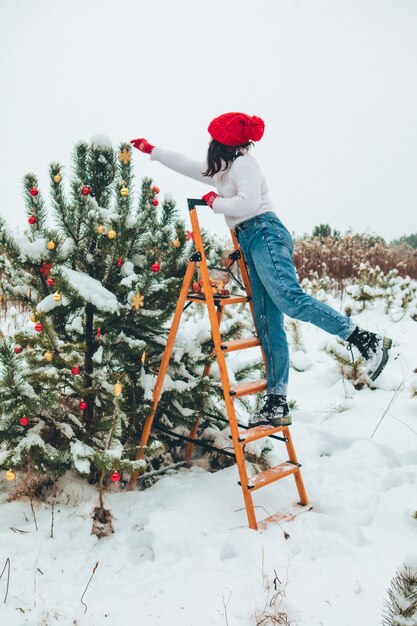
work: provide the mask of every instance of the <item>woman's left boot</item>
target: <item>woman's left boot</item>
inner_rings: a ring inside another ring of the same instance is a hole
[[[389,351],[392,345],[392,339],[379,335],[372,332],[363,330],[358,327],[356,327],[352,334],[345,340],[350,344],[355,345],[363,357],[366,361],[366,372],[368,377],[373,381],[381,374],[389,358]]]
[[[287,402],[286,396],[275,394],[268,394],[262,407],[255,415],[249,418],[249,426],[254,427],[263,425],[276,426],[286,426],[292,423],[291,417],[289,414],[289,408]]]

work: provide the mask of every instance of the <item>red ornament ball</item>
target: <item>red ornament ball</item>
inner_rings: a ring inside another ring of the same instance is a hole
[[[83,186],[81,191],[82,195],[86,196],[89,195],[91,190],[90,189],[88,186]]]
[[[73,366],[71,369],[71,373],[74,375],[79,375],[80,371],[79,367],[77,366]]]
[[[53,286],[54,284],[54,279],[51,277],[49,277],[46,281],[48,286]]]
[[[152,205],[154,206],[158,206],[159,202],[158,199],[154,198],[152,201]]]
[[[21,345],[15,345],[13,350],[14,350],[15,355],[16,354],[20,354],[21,353],[23,349]]]
[[[101,329],[102,328],[98,327],[96,333],[97,337],[99,337],[100,339],[101,333]]]
[[[87,405],[88,406],[86,401],[84,400],[82,400],[79,404],[79,406],[80,410],[84,410],[83,411],[87,409]]]
[[[28,418],[24,416],[19,420],[19,421],[22,426],[27,426],[29,422]]]
[[[160,264],[158,262],[154,262],[156,263],[153,263],[151,267],[152,271],[157,272],[160,270]]]
[[[34,224],[37,222],[37,218],[33,215],[28,218],[28,220],[29,224],[33,225]]]
[[[35,331],[37,332],[41,332],[43,329],[43,324],[41,322],[37,322],[34,327]]]
[[[123,258],[119,257],[117,261],[118,267],[121,267],[122,266],[124,261],[123,262]]]
[[[111,476],[111,480],[114,482],[116,482],[120,481],[121,475],[119,472],[115,471],[114,471]]]
[[[160,188],[157,186],[153,186],[152,189],[153,193],[158,194],[160,193]]]
[[[33,197],[37,196],[39,192],[37,188],[36,187],[32,187],[29,192],[32,197]]]

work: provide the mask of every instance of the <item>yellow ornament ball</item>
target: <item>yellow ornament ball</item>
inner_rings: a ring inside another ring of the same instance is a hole
[[[62,178],[60,174],[58,173],[54,175],[53,180],[55,183],[59,184],[61,182]]]
[[[122,394],[122,390],[123,388],[122,384],[118,381],[114,386],[114,393],[116,397],[118,397]]]
[[[116,230],[110,229],[107,234],[108,238],[111,239],[115,239],[117,236]]]
[[[99,225],[97,228],[97,233],[100,234],[104,234],[105,232],[105,226],[103,225]]]
[[[172,245],[175,249],[176,248],[180,247],[181,243],[179,239],[176,239],[172,241]]]
[[[46,351],[43,356],[44,360],[48,362],[52,362],[53,358],[53,353],[49,351]]]
[[[127,197],[129,195],[129,191],[127,187],[122,187],[120,190],[120,195],[124,197]]]
[[[58,291],[54,293],[53,296],[54,301],[61,301],[62,297],[62,294]]]
[[[16,477],[16,476],[15,472],[11,469],[9,469],[5,474],[5,476],[6,480],[11,481],[15,479]]]
[[[47,243],[47,247],[49,250],[53,250],[57,247],[56,246],[55,242],[51,240]]]
[[[36,323],[37,319],[37,316],[35,314],[31,314],[29,319],[30,319],[31,322]]]

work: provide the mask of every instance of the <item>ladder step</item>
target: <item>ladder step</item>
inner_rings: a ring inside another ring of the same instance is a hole
[[[242,296],[234,295],[222,296],[218,294],[213,294],[214,302],[215,300],[216,305],[235,304],[248,302],[252,299],[248,296]],[[207,305],[207,301],[204,294],[196,294],[190,293],[186,296],[188,301],[197,301]]]
[[[222,351],[227,352],[259,346],[261,345],[261,340],[257,337],[250,337],[248,338],[244,338],[226,341],[221,343],[221,347]]]
[[[231,387],[230,391],[230,395],[235,398],[250,394],[259,392],[266,389],[267,383],[267,379],[261,379],[253,381],[247,382],[237,384]]]
[[[239,433],[239,441],[244,445],[253,441],[270,436],[279,432],[282,432],[284,436],[284,440],[288,441],[286,429],[287,430],[289,426],[275,426],[261,425],[244,431]]]
[[[250,482],[247,488],[253,491],[294,473],[298,472],[300,465],[287,461],[265,471],[261,472],[254,477],[250,478]]]

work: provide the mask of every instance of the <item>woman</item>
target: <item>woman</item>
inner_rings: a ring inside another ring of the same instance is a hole
[[[392,340],[361,329],[349,318],[305,293],[299,285],[292,259],[293,243],[290,233],[274,213],[265,179],[255,158],[249,154],[249,149],[263,137],[264,123],[261,118],[237,112],[223,114],[212,120],[208,127],[211,138],[205,165],[176,153],[157,148],[142,138],[130,141],[136,148],[173,170],[216,188],[217,192],[211,191],[202,197],[214,212],[224,214],[228,227],[234,229],[248,266],[254,307],[256,329],[264,350],[267,364],[267,396],[261,409],[250,420],[250,425],[272,424],[278,426],[291,424],[286,396],[289,372],[289,351],[284,325],[284,315],[311,323],[357,347],[367,363],[367,374],[371,380],[375,380],[385,366]]]

